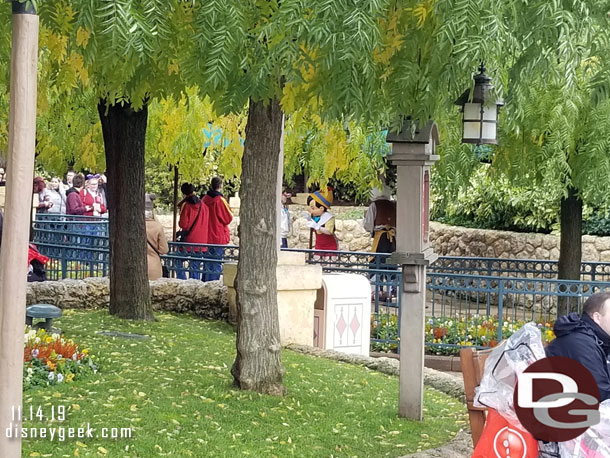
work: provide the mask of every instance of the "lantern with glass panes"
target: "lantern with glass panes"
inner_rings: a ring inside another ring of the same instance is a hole
[[[472,96],[469,88],[456,100],[455,104],[462,107],[463,119],[463,129],[462,142],[480,145],[485,144],[497,144],[497,128],[498,114],[500,107],[504,105],[503,100],[493,97],[493,86],[491,83],[491,78],[485,74],[485,68],[483,63],[481,63],[478,74],[473,77],[475,83]]]

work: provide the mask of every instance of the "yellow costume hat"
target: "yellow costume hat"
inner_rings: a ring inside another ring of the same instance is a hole
[[[310,194],[314,201],[321,205],[326,209],[330,209],[333,201],[333,187],[328,186],[326,191],[319,190],[314,192]]]

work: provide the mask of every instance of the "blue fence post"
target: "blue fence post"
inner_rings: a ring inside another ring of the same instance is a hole
[[[401,315],[402,311],[401,300],[402,294],[401,294],[403,286],[402,281],[402,267],[397,275],[398,280],[397,291],[398,320],[397,322],[398,336],[397,349],[397,353],[400,354],[400,349],[401,329]],[[425,289],[425,284],[424,287]]]
[[[486,314],[489,318],[490,313],[491,303],[491,292],[487,292],[486,303]],[[488,276],[492,276],[492,270],[491,266],[492,264],[492,260],[488,258],[487,263],[487,272]]]
[[[66,250],[62,249],[61,250],[60,252],[64,255],[61,257],[61,270],[62,268],[61,277],[62,279],[66,279],[68,274],[67,272],[68,270],[68,263]]]
[[[498,343],[501,342],[502,338],[503,314],[503,302],[504,284],[504,280],[499,280],[498,283]]]

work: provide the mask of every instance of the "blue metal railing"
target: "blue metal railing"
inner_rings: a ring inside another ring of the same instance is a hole
[[[35,233],[34,242],[38,247],[41,253],[50,258],[47,268],[47,279],[52,280],[58,280],[67,278],[78,279],[97,276],[107,276],[109,267],[109,252],[108,223],[97,218],[78,217],[66,216],[59,219],[57,217],[53,218],[49,215],[38,215],[34,223]]]
[[[449,316],[457,318],[482,316],[486,317],[497,316],[499,322],[509,321],[514,322],[521,321],[525,322],[532,321],[548,323],[556,319],[558,301],[562,298],[566,299],[567,312],[581,312],[581,306],[586,298],[598,291],[610,289],[610,282],[577,281],[550,279],[515,278],[438,273],[428,274],[428,289],[432,294],[432,301],[427,305],[431,307],[430,316],[435,317]],[[498,327],[498,341],[503,338],[502,327]],[[474,339],[476,344],[482,343]],[[492,295],[493,300],[487,300]]]
[[[461,257],[442,257],[428,268],[426,313],[431,335],[439,335],[443,339],[428,338],[427,344],[432,347],[452,349],[466,345],[487,346],[492,339],[497,342],[511,333],[511,325],[518,321],[533,321],[548,324],[555,320],[558,301],[563,298],[569,311],[579,311],[583,300],[597,290],[610,288],[610,263],[582,262],[582,281],[556,280],[557,261]],[[69,217],[59,219],[45,215],[35,221],[35,241],[41,252],[51,258],[47,273],[48,279],[77,278],[108,275],[109,264],[108,222],[99,218]],[[357,272],[366,276],[371,280],[372,296],[372,330],[371,341],[374,349],[397,350],[401,307],[399,289],[402,282],[402,274],[398,267],[387,263],[388,254],[295,249],[285,251],[306,253],[307,263],[320,264],[325,272]],[[217,279],[225,262],[238,262],[239,247],[231,245],[224,246],[170,243],[170,252],[161,258],[173,278]],[[498,324],[492,333],[481,334],[476,326],[489,327],[492,316]]]
[[[442,256],[433,264],[428,269],[433,272],[441,272],[463,274],[473,274],[493,276],[545,278],[549,279],[556,278],[558,271],[558,260],[553,260],[489,258]],[[610,263],[601,262],[583,261],[581,265],[581,279],[587,281],[610,281]]]

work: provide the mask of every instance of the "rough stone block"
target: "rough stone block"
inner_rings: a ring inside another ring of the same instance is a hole
[[[599,261],[599,254],[597,250],[595,248],[594,243],[583,243],[582,250],[582,259],[586,261]]]
[[[596,237],[595,240],[595,248],[599,251],[603,252],[604,251],[610,251],[610,237]]]
[[[228,316],[228,308],[227,289],[219,281],[205,282],[194,280],[160,279],[150,283],[153,310],[159,310],[182,313],[187,312],[207,319],[226,320]],[[27,290],[27,305],[43,302],[57,306],[63,309],[75,308],[79,309],[92,308],[107,308],[109,303],[109,278],[89,278],[84,280],[69,280],[28,283]]]

